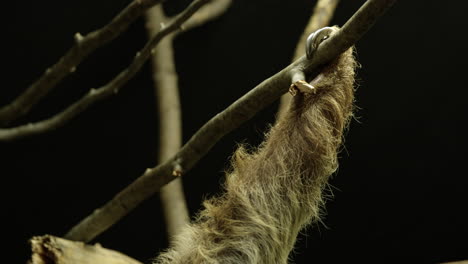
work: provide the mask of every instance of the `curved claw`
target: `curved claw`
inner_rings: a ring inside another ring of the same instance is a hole
[[[292,96],[296,96],[296,95],[298,92],[303,93],[315,93],[316,91],[315,87],[303,80],[299,80],[291,84],[290,89],[289,87],[289,92]]]
[[[314,53],[317,49],[321,42],[330,37],[331,33],[335,31],[336,30],[332,27],[324,27],[310,34],[306,42],[306,53],[307,59],[311,59]]]

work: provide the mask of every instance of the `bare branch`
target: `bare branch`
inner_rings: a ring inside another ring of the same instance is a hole
[[[75,40],[74,44],[59,61],[47,69],[44,74],[11,103],[0,108],[0,124],[6,124],[28,113],[32,107],[42,99],[46,95],[64,78],[69,74],[75,71],[77,66],[91,53],[98,48],[110,42],[126,30],[130,24],[134,22],[145,10],[154,5],[162,2],[164,0],[134,0],[123,10],[108,24],[103,27],[84,36],[77,32],[74,36]]]
[[[259,111],[276,100],[287,91],[291,83],[292,75],[298,71],[303,72],[310,80],[317,74],[321,66],[335,58],[354,44],[368,31],[380,16],[396,2],[396,0],[368,0],[348,21],[339,31],[320,45],[311,60],[307,60],[304,56],[273,76],[263,82],[232,104],[226,109],[209,120],[182,148],[176,155],[166,162],[152,169],[147,169],[145,173],[124,189],[102,207],[96,210],[75,226],[66,234],[66,238],[76,240],[89,241],[110,227],[131,211],[140,203],[156,192],[164,185],[176,178],[173,173],[175,166],[181,166],[184,172],[190,170],[214,145],[219,139],[252,117]]]
[[[158,108],[159,134],[159,142],[158,165],[170,159],[182,147],[182,133],[181,110],[179,96],[178,78],[175,67],[174,53],[172,37],[167,37],[160,42],[156,48],[151,60],[156,104]],[[170,241],[189,221],[189,216],[182,185],[182,180],[180,177],[161,188],[160,195],[161,204],[163,209],[167,231]],[[160,4],[148,10],[146,14],[146,26],[149,37],[155,35],[159,29],[160,24],[165,22],[166,18]]]
[[[83,97],[60,113],[46,120],[11,128],[0,129],[0,141],[7,141],[41,133],[58,128],[63,125],[72,118],[86,109],[90,105],[109,96],[118,92],[120,88],[134,76],[141,68],[154,51],[157,44],[166,36],[177,30],[180,30],[180,26],[188,19],[199,9],[210,0],[197,0],[192,3],[168,25],[163,27],[159,32],[146,43],[143,49],[136,53],[135,57],[131,64],[107,84],[97,89],[92,89]]]
[[[33,237],[30,241],[32,252],[31,258],[28,262],[28,264],[78,264],[94,263],[109,264],[142,264],[142,263],[119,252],[101,247],[99,244],[93,245],[87,245],[81,242],[76,242],[49,235]]]
[[[206,5],[198,12],[183,24],[182,32],[189,30],[202,25],[217,18],[226,12],[226,11],[230,6],[232,4],[232,0],[214,0],[207,5]]]
[[[340,0],[318,0],[313,10],[313,12],[306,27],[301,35],[296,47],[293,59],[293,61],[299,59],[305,52],[305,45],[307,37],[313,32],[314,32],[320,28],[327,26],[332,18],[337,5]],[[291,96],[288,94],[284,94],[281,98],[278,111],[278,116],[282,116],[285,112],[291,101]]]

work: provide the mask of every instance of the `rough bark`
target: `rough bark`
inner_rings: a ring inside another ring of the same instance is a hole
[[[32,252],[31,258],[28,262],[28,264],[84,264],[88,263],[105,264],[142,264],[142,263],[119,252],[101,247],[99,244],[91,245],[87,245],[81,242],[70,241],[65,239],[49,235],[33,237],[30,241]]]

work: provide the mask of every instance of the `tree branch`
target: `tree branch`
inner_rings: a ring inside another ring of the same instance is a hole
[[[54,88],[57,83],[58,83],[69,74],[75,71],[77,66],[91,53],[98,48],[110,42],[126,30],[130,24],[134,22],[145,10],[154,5],[162,2],[164,0],[134,0],[123,10],[108,24],[103,27],[84,36],[77,32],[74,36],[75,40],[74,44],[60,60],[45,71],[45,73],[12,102],[0,108],[0,125],[8,123],[28,113],[33,106],[37,103]]]
[[[157,107],[159,126],[159,142],[158,165],[170,159],[182,147],[182,133],[181,110],[179,96],[178,78],[175,67],[173,43],[173,37],[171,36],[162,40],[155,48],[155,52],[152,57],[152,74],[154,85],[155,98]],[[163,209],[168,236],[170,241],[181,229],[181,228],[189,223],[189,215],[184,195],[182,183],[182,179],[180,177],[161,188],[160,195],[161,204]],[[146,14],[146,26],[149,37],[155,35],[159,29],[161,23],[165,23],[167,18],[164,14],[163,7],[159,5],[148,10]]]
[[[81,242],[76,242],[67,240],[49,235],[33,237],[30,241],[32,252],[31,258],[28,262],[28,264],[84,264],[88,263],[111,264],[142,264],[142,263],[119,252],[101,247],[99,244],[93,245],[87,245]]]
[[[332,18],[337,5],[339,2],[339,0],[318,0],[313,10],[313,12],[297,44],[294,54],[293,61],[297,60],[304,54],[305,50],[305,46],[306,40],[309,35],[314,32],[320,28],[327,26]],[[290,94],[284,94],[281,98],[278,111],[278,116],[282,116],[285,112],[290,104],[291,98]]]
[[[202,8],[193,16],[182,25],[183,29],[179,33],[189,30],[202,25],[217,18],[226,12],[226,11],[230,6],[232,4],[232,0],[214,0]]]
[[[368,31],[381,15],[394,4],[397,0],[368,0],[347,22],[342,28],[331,37],[323,42],[318,48],[312,59],[308,60],[303,56],[278,73],[262,82],[253,89],[210,120],[201,128],[192,137],[182,148],[178,153],[169,160],[155,168],[147,169],[145,173],[124,189],[102,207],[98,209],[75,226],[66,235],[67,239],[89,241],[107,229],[136,207],[140,203],[156,192],[164,185],[178,177],[172,173],[176,170],[182,172],[190,170],[214,145],[219,139],[252,117],[259,111],[276,100],[288,90],[292,77],[299,72],[303,73],[310,80],[319,72],[321,66],[335,58],[354,44]]]
[[[85,110],[88,106],[113,94],[117,93],[122,86],[126,83],[139,71],[151,54],[155,52],[154,48],[163,38],[177,30],[180,30],[180,26],[188,19],[199,9],[211,0],[195,0],[180,14],[168,25],[163,27],[159,32],[146,43],[143,49],[138,52],[129,67],[125,69],[107,84],[97,89],[92,89],[83,97],[60,113],[48,119],[38,122],[11,128],[0,129],[0,141],[7,141],[41,133],[46,131],[55,129],[63,125],[72,118]]]
[[[335,10],[340,0],[318,0],[314,8],[313,13],[297,44],[294,55],[293,60],[299,59],[305,52],[305,45],[307,37],[318,29],[327,26],[330,22],[333,16]]]

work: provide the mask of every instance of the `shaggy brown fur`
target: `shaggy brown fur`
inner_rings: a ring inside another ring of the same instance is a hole
[[[266,264],[287,263],[289,254],[293,247],[299,231],[310,222],[319,218],[319,210],[323,202],[322,193],[328,178],[337,168],[337,155],[342,139],[342,134],[352,114],[353,102],[355,61],[351,49],[344,53],[323,71],[315,86],[317,90],[317,94],[299,94],[295,97],[287,113],[274,125],[263,143],[252,153],[248,153],[242,146],[237,150],[232,160],[232,171],[227,175],[224,195],[204,201],[205,208],[194,223],[186,227],[177,238],[172,248],[158,257],[154,262],[161,264],[173,263],[248,264]]]

